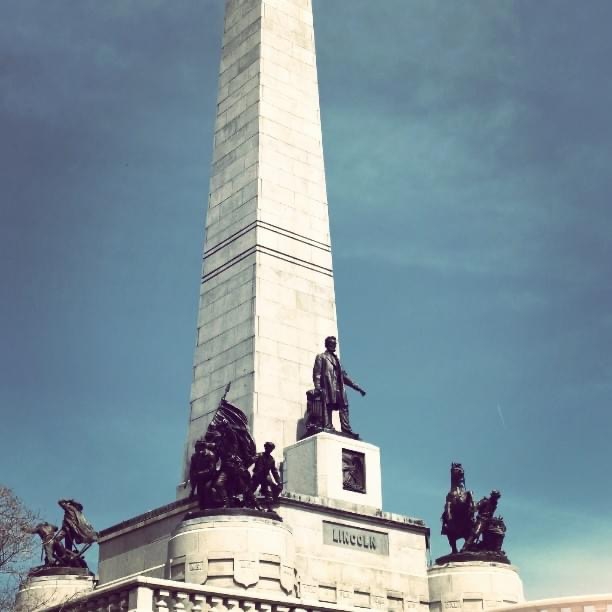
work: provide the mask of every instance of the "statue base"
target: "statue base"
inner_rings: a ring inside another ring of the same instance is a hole
[[[464,560],[459,562],[440,563],[441,557],[436,564],[428,569],[430,609],[444,610],[452,608],[457,612],[469,612],[475,610],[483,610],[516,604],[524,601],[523,586],[516,567],[508,564],[490,561]]]
[[[453,553],[437,558],[436,561],[437,566],[449,563],[459,563],[477,561],[501,563],[510,565],[510,561],[504,551],[467,551],[463,552]]]
[[[53,606],[64,604],[93,590],[94,578],[88,568],[50,567],[41,566],[30,570],[28,577],[19,590],[17,595],[15,607],[15,612],[33,612]]]
[[[195,510],[188,513],[172,534],[169,541],[165,577],[171,580],[199,584],[214,587],[247,589],[256,585],[256,589],[287,595],[296,595],[295,549],[292,531],[276,513],[243,508],[228,509]]]
[[[185,521],[194,519],[214,517],[215,516],[246,516],[263,518],[282,522],[282,518],[275,511],[266,511],[249,508],[226,508],[204,509],[189,511],[185,516],[183,520]]]
[[[382,499],[380,457],[380,451],[378,447],[362,441],[326,432],[323,432],[303,439],[284,449],[284,466],[283,471],[285,490],[289,492],[343,502],[347,504],[371,507],[378,509],[382,509]]]
[[[45,565],[31,568],[28,573],[28,577],[39,576],[58,576],[62,575],[83,576],[88,576],[93,575],[87,567],[80,568],[59,566],[43,566]]]
[[[360,435],[354,432],[350,433],[341,431],[336,429],[332,427],[326,428],[318,426],[312,425],[307,426],[302,439],[321,433],[325,433],[338,436],[345,438],[356,440],[360,440]]]

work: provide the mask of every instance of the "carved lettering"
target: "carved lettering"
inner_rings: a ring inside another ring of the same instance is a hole
[[[377,532],[355,527],[334,523],[323,521],[323,535],[324,543],[343,547],[386,555],[389,555],[388,534],[383,532]]]

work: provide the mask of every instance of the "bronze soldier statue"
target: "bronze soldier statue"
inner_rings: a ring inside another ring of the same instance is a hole
[[[225,421],[221,420],[218,426],[218,430],[221,434],[220,441],[217,446],[221,463],[218,475],[213,485],[217,501],[224,508],[240,505],[239,496],[244,496],[248,490],[250,482],[250,474],[248,470],[253,461],[253,457],[243,453],[236,431]]]
[[[210,436],[208,440],[198,440],[195,444],[195,451],[190,459],[189,479],[191,486],[191,490],[190,497],[197,497],[201,508],[205,508],[210,499],[212,485],[216,479],[217,475],[217,463],[219,456],[216,447],[214,436]]]
[[[30,570],[30,573],[36,573],[43,569],[55,567],[66,568],[88,568],[83,556],[90,546],[97,541],[98,535],[82,513],[83,506],[74,500],[64,500],[57,502],[64,511],[63,523],[59,529],[54,525],[48,522],[42,522],[32,527],[23,527],[24,532],[38,535],[41,539],[44,553],[44,565]],[[79,544],[85,544],[80,550],[75,546]]]
[[[330,336],[325,339],[326,351],[316,356],[313,371],[313,380],[315,389],[321,396],[323,408],[324,429],[333,431],[332,414],[335,409],[339,411],[341,430],[343,434],[351,437],[358,438],[357,434],[352,431],[349,420],[349,405],[346,390],[347,386],[359,392],[363,397],[367,393],[356,383],[352,381],[347,372],[343,370],[338,357],[335,352],[337,345],[336,337]]]
[[[58,501],[58,505],[64,510],[64,516],[61,528],[55,535],[54,538],[57,542],[64,538],[64,546],[67,551],[75,551],[82,555],[87,548],[97,541],[97,534],[82,512],[83,508],[82,504],[74,500],[69,500],[63,499]],[[75,544],[83,544],[87,545],[83,550],[77,551]]]
[[[24,527],[23,530],[26,533],[38,535],[41,539],[44,555],[45,566],[52,566],[57,564],[64,556],[64,552],[62,544],[54,540],[54,536],[58,529],[58,527],[48,522],[43,522],[31,527]]]
[[[273,457],[272,452],[275,448],[274,442],[266,442],[264,445],[264,452],[257,455],[254,465],[248,495],[250,506],[259,507],[255,499],[255,493],[259,487],[260,494],[265,498],[269,511],[272,502],[276,502],[282,490],[282,482]]]
[[[488,498],[484,497],[476,504],[475,509],[477,514],[472,532],[465,542],[461,552],[468,551],[477,549],[478,545],[478,541],[480,537],[487,528],[490,522],[493,518],[496,510],[498,501],[502,495],[498,490],[493,490]]]

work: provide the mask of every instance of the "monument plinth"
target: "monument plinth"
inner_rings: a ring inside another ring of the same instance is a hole
[[[291,595],[296,595],[296,580],[295,549],[292,530],[280,520],[266,516],[264,512],[211,514],[182,521],[168,541],[168,562],[166,568],[166,577],[172,580],[219,587],[244,588],[255,587],[259,590],[273,591]]]
[[[33,612],[55,606],[65,604],[93,590],[94,586],[94,575],[86,568],[75,568],[47,567],[30,572],[26,581],[19,589],[15,603],[15,612]]]
[[[368,443],[328,433],[320,433],[304,439],[286,448],[284,452],[284,487],[288,492],[342,501],[352,504],[382,509],[382,496],[380,462],[380,451],[378,447]]]
[[[523,586],[516,567],[503,563],[480,561],[465,561],[457,563],[436,564],[428,569],[430,610],[434,612],[439,612],[451,608],[461,612],[470,612],[511,605],[524,601]]]

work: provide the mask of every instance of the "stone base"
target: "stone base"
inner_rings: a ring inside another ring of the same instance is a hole
[[[342,437],[357,440],[361,440],[360,435],[354,432],[350,433],[343,432],[330,427],[326,428],[320,426],[308,425],[304,434],[301,439],[303,439],[315,435],[319,433],[325,433]]]
[[[72,600],[93,590],[94,578],[87,568],[40,567],[35,569],[30,572],[27,579],[18,592],[15,607],[16,612],[32,612],[53,606],[63,604]]]
[[[323,432],[302,440],[284,449],[283,473],[285,490],[297,494],[336,500],[367,507],[382,508],[381,474],[380,463],[380,451],[377,446],[358,440],[329,433]],[[363,480],[361,489],[347,477],[347,453],[363,463]]]
[[[450,563],[459,563],[477,561],[493,562],[497,563],[510,564],[510,561],[504,551],[468,551],[464,552],[453,553],[437,558],[435,563],[438,565],[442,565]]]
[[[285,492],[280,496],[277,512],[284,522],[276,521],[266,513],[259,516],[213,514],[183,521],[187,512],[198,513],[196,502],[175,502],[130,519],[100,532],[99,585],[106,587],[109,583],[139,575],[154,579],[173,578],[188,583],[227,586],[237,592],[242,591],[250,597],[269,597],[278,601],[290,594],[292,570],[294,566],[294,590],[304,609],[313,609],[332,604],[343,610],[358,608],[428,612],[427,542],[430,531],[422,520],[385,512],[373,507]],[[245,587],[244,583],[259,576],[259,580],[251,587]]]
[[[168,560],[166,568],[166,577],[173,580],[216,587],[248,588],[256,586],[258,590],[295,595],[296,587],[295,553],[292,531],[273,513],[242,509],[229,509],[217,511],[195,511],[187,515],[192,517],[180,523],[168,542]]]
[[[45,565],[33,568],[28,572],[28,577],[39,576],[61,576],[65,575],[76,576],[88,576],[92,575],[87,567],[82,568],[46,566]]]
[[[220,508],[216,509],[194,510],[188,512],[183,519],[184,521],[193,519],[213,517],[216,516],[244,516],[257,517],[265,519],[278,521],[282,522],[283,519],[275,512],[271,511],[265,511],[248,508]]]
[[[441,612],[451,608],[457,611],[470,612],[514,604],[524,601],[523,586],[516,567],[503,563],[480,561],[464,561],[442,564],[436,564],[428,569],[428,579],[430,599],[430,612]]]

